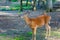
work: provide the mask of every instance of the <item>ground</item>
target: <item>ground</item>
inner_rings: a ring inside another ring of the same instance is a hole
[[[26,25],[25,21],[19,17],[18,16],[19,12],[18,14],[18,11],[0,11],[0,34],[4,35],[3,34],[8,36],[3,37],[5,36],[0,36],[0,39],[3,40],[4,39],[8,40],[9,39],[10,40],[10,37],[11,39],[12,40],[14,39],[12,38],[11,37],[14,37],[20,35],[21,36],[22,34],[25,38],[25,36],[30,38],[26,39],[28,40],[29,39],[30,40],[31,38],[31,36],[26,36],[27,34],[25,33],[29,32],[33,31],[27,26],[29,25]],[[58,32],[56,31],[60,32],[60,30],[56,30],[59,29],[60,23],[60,12],[50,12],[46,14],[49,15],[52,17],[52,18],[50,26],[52,27],[52,32],[54,31]],[[29,17],[32,17],[30,18],[35,17],[36,17],[40,15],[42,15],[43,11],[44,10],[39,10],[37,11],[30,11]],[[44,33],[43,30],[44,32],[43,28],[45,27],[41,28],[39,29],[38,27],[37,34],[37,39],[40,40],[40,39],[44,40],[44,35],[41,33]],[[48,38],[51,40],[60,40],[60,38],[58,37],[54,37],[58,35],[54,35]],[[23,16],[24,10],[23,12],[20,12]],[[9,37],[9,38],[6,37],[10,36]],[[6,15],[4,14],[7,13]],[[43,31],[40,30],[42,29]],[[10,16],[7,16],[8,15]],[[12,15],[12,16],[11,17],[11,15]],[[56,22],[56,23],[55,24],[55,22]],[[30,33],[28,33],[28,34],[29,34]],[[42,35],[41,36],[41,34],[42,34]],[[60,34],[59,33],[59,35],[60,35]],[[39,37],[39,35],[40,35],[40,36]],[[20,16],[21,16],[21,15],[20,15]]]

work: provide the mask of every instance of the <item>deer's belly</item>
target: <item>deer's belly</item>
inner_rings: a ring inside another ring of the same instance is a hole
[[[41,26],[45,24],[45,22],[43,21],[39,21],[41,22],[35,23],[40,26]]]
[[[44,24],[45,23],[40,23],[39,26],[43,26]]]

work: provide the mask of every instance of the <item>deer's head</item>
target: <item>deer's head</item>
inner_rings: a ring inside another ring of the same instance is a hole
[[[27,15],[31,13],[30,12],[25,12],[21,15],[19,16],[24,19],[25,18],[29,16]]]
[[[25,13],[19,17],[24,18],[28,16],[28,15],[29,14]]]

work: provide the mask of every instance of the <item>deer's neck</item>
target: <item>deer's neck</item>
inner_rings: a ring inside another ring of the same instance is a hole
[[[26,17],[24,18],[27,24],[31,24],[29,23],[31,22],[29,17],[28,16],[24,16]]]

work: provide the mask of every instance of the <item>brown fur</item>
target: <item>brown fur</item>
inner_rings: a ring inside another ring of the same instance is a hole
[[[37,18],[29,18],[28,15],[25,15],[23,16],[26,22],[30,27],[31,28],[33,33],[33,36],[32,40],[36,40],[36,33],[37,27],[42,27],[44,24],[46,27],[46,34],[47,32],[46,37],[49,35],[50,35],[50,31],[51,29],[48,23],[50,22],[51,18],[51,16],[46,15],[46,13],[40,16],[35,17]],[[35,34],[35,38],[34,36]]]

